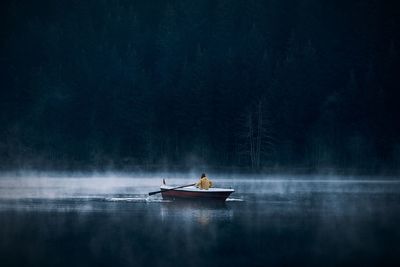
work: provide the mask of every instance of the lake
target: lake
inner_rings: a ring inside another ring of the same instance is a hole
[[[368,177],[310,176],[237,176],[209,175],[217,187],[232,187],[237,191],[224,203],[204,203],[164,201],[159,195],[148,197],[148,192],[157,190],[161,182],[161,175],[131,175],[72,176],[54,175],[40,176],[29,175],[16,177],[0,177],[0,266],[241,266],[400,266],[400,181],[395,178]],[[166,174],[167,184],[181,185],[196,181],[196,175],[189,176]]]

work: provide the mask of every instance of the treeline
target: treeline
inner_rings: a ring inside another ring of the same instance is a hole
[[[2,9],[0,120],[0,161],[2,167],[67,167],[184,166],[234,166],[258,169],[277,166],[319,168],[326,167],[382,169],[398,167],[400,162],[399,88],[398,83],[399,55],[399,13],[394,2],[373,0],[357,1],[282,0],[144,1],[101,0],[73,1],[36,0],[7,2]]]

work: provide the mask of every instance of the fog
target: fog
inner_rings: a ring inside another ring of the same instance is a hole
[[[169,185],[179,185],[191,183],[198,181],[198,175],[190,173],[136,173],[88,174],[47,173],[41,174],[25,173],[20,175],[3,174],[0,178],[0,199],[45,198],[49,199],[66,198],[100,198],[109,199],[113,197],[126,197],[128,202],[130,196],[136,196],[138,201],[157,199],[157,197],[147,198],[147,192],[157,191],[164,178]],[[301,193],[358,193],[362,192],[369,193],[384,193],[397,192],[400,185],[399,177],[389,177],[359,176],[313,175],[237,175],[211,174],[210,178],[214,181],[216,187],[226,187],[236,189],[235,196],[243,196],[254,194],[278,194],[283,195]]]

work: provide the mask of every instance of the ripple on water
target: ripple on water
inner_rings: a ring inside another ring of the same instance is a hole
[[[170,200],[166,200],[157,198],[143,197],[113,197],[109,198],[106,198],[105,201],[120,202],[138,202],[136,203],[153,202],[157,203],[164,202],[171,202]]]

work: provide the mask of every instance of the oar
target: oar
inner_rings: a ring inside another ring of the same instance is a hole
[[[160,191],[150,192],[148,193],[150,196],[156,194],[163,192],[164,192],[177,189],[186,187],[191,186],[193,186],[197,183],[192,183],[194,184],[185,185],[176,187],[169,189],[162,190]]]

